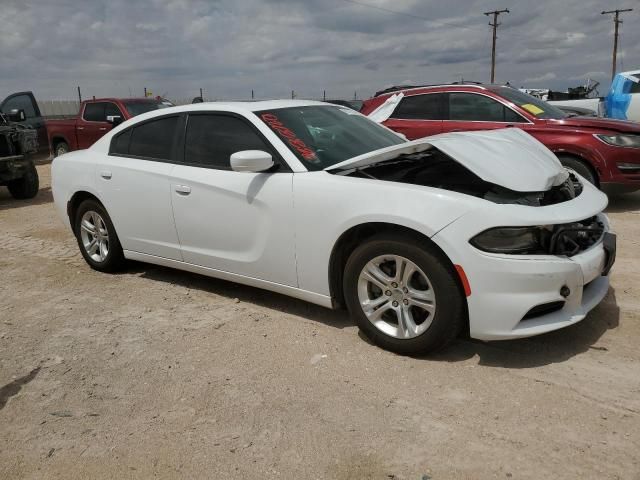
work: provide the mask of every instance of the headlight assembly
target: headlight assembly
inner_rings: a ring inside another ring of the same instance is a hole
[[[541,251],[542,247],[540,239],[541,231],[539,227],[498,227],[486,230],[477,235],[469,241],[472,245],[481,250],[492,253],[518,254],[537,253]]]
[[[595,137],[607,144],[614,146],[632,148],[640,148],[640,135],[626,134],[607,135],[601,134],[594,134]]]

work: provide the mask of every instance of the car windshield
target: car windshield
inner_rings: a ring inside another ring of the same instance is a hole
[[[558,108],[544,101],[525,93],[510,87],[493,87],[491,90],[536,117],[542,119],[565,119],[568,115]]]
[[[400,144],[406,142],[400,136],[370,120],[353,110],[346,107],[326,106],[303,106],[255,112],[258,116],[270,129],[274,131],[309,170],[320,170],[357,156],[379,149]]]
[[[143,100],[139,101],[125,101],[123,102],[127,110],[131,116],[136,116],[148,112],[159,109],[166,108],[173,106],[173,104],[166,100]]]

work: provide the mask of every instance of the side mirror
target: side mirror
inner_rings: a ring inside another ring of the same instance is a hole
[[[22,109],[11,109],[7,116],[10,121],[15,122],[22,122],[26,120],[26,114],[24,110]]]
[[[122,117],[119,115],[110,115],[106,117],[107,122],[112,124],[113,126],[114,127],[122,123],[123,121]]]
[[[230,157],[230,164],[233,171],[242,172],[262,172],[270,169],[274,164],[271,154],[263,151],[255,150],[247,150],[234,153]]]

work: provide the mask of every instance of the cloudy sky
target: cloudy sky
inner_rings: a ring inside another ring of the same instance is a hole
[[[581,84],[589,77],[602,82],[601,93],[606,93],[610,76],[613,35],[613,18],[599,14],[604,9],[637,7],[623,17],[618,69],[640,69],[640,5],[637,0],[620,0],[620,4],[602,0],[465,0],[144,0],[0,0],[0,47],[2,96],[16,90],[32,89],[40,99],[72,99],[79,84],[84,96],[141,96],[144,87],[170,98],[193,97],[202,87],[207,98],[247,99],[254,89],[256,97],[288,97],[293,89],[299,97],[321,97],[324,89],[330,98],[367,97],[384,86],[406,82],[435,83],[465,79],[488,82],[490,73],[491,36],[487,18],[481,12],[508,7],[512,13],[500,16],[497,80],[519,86],[564,88]]]

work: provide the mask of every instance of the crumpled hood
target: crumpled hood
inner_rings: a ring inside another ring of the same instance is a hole
[[[422,152],[435,147],[446,154],[484,180],[518,192],[540,192],[561,184],[567,179],[568,174],[555,155],[541,143],[519,128],[507,128],[491,131],[457,132],[437,135],[374,151],[345,161],[324,169],[328,171],[339,169],[363,167],[369,165],[396,158],[401,155]]]

